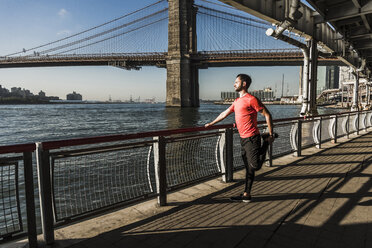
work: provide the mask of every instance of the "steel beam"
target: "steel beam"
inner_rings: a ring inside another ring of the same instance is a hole
[[[340,6],[335,7],[331,8],[328,9],[326,17],[326,21],[330,22],[335,21],[356,17],[360,17],[363,15],[371,14],[372,12],[372,2],[368,1],[367,3],[359,8],[355,7],[354,3],[350,2],[345,2]]]
[[[334,29],[326,23],[320,23],[316,25],[316,29],[314,31],[315,17],[317,13],[305,5],[301,3],[299,11],[304,15],[297,22],[293,24],[293,31],[308,39],[313,38],[318,41],[318,45],[319,45],[329,52],[334,52],[338,54],[345,54],[345,56],[340,56],[339,59],[349,66],[356,68],[358,64],[358,54],[352,50],[347,53],[343,52],[348,49],[347,44],[342,40],[342,36],[337,33]],[[244,11],[264,20],[268,21],[276,25],[278,25],[286,20],[288,12],[288,5],[289,1],[285,0],[219,0],[222,2]],[[369,6],[363,6],[362,9],[365,13],[369,13]],[[354,10],[355,6],[351,3]],[[321,14],[323,13],[317,11]]]

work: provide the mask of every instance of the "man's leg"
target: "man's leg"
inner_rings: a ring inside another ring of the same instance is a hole
[[[236,201],[250,202],[251,200],[251,191],[253,183],[255,176],[255,171],[252,166],[257,166],[257,165],[259,158],[259,149],[261,141],[260,140],[260,136],[258,135],[251,138],[247,138],[241,139],[241,148],[242,158],[246,169],[245,188],[244,192],[242,196],[232,197],[231,196],[231,200]]]
[[[246,150],[249,145],[250,144],[246,144],[252,142],[248,139],[245,140],[245,141],[241,143],[241,149],[242,159],[244,163],[246,170],[245,186],[244,195],[249,196],[250,196],[250,194],[252,186],[255,176],[255,172],[249,164],[248,161],[247,156],[247,152]]]
[[[268,149],[270,144],[268,140],[269,136],[269,133],[265,133],[261,135],[261,136],[263,140],[262,147],[261,145],[260,151],[259,168],[261,168],[263,163],[265,162]],[[274,133],[274,137],[277,138],[278,138],[278,134],[276,133]]]

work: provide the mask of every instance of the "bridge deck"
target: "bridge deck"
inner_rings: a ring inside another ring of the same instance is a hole
[[[222,247],[352,247],[372,247],[372,132],[362,132],[360,137],[353,136],[351,140],[341,139],[339,144],[326,143],[321,150],[313,148],[304,151],[304,157],[296,158],[291,155],[275,160],[275,167],[264,167],[257,175],[253,188],[254,200],[250,203],[238,203],[229,201],[229,197],[241,193],[244,186],[244,171],[240,171],[235,174],[236,181],[228,184],[222,183],[218,178],[169,195],[169,207],[155,207],[154,200],[128,207],[122,210],[79,223],[56,231],[57,247],[72,247],[76,248],[93,247]]]

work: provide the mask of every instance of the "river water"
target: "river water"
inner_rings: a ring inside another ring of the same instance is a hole
[[[0,105],[0,145],[7,145],[66,139],[82,137],[86,137],[115,134],[122,134],[190,127],[201,126],[217,117],[219,113],[226,109],[228,105],[203,104],[198,108],[166,108],[164,104],[49,104],[47,105]],[[301,105],[266,105],[274,119],[293,117],[298,117]],[[337,111],[333,109],[319,108],[319,113],[331,113]],[[234,122],[234,117],[231,115],[220,123],[230,123]],[[259,121],[263,117],[259,115]]]

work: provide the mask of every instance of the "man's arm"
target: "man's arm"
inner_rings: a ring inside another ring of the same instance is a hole
[[[208,127],[214,125],[214,124],[219,122],[226,118],[226,117],[232,113],[232,112],[229,108],[227,109],[221,113],[220,114],[215,120],[209,123],[205,124],[205,127]]]
[[[264,107],[260,113],[265,117],[269,132],[270,136],[269,142],[270,140],[271,142],[275,139],[273,135],[274,134],[273,131],[273,125],[271,113],[269,112],[265,106]]]

